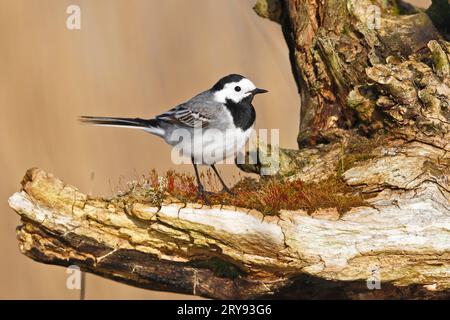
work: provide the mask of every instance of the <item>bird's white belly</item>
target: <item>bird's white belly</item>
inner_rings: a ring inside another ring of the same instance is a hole
[[[253,127],[245,131],[239,128],[235,128],[233,129],[227,129],[225,132],[220,130],[210,129],[199,130],[188,139],[185,136],[182,141],[176,145],[182,155],[191,158],[193,157],[196,163],[209,165],[225,161],[227,158],[231,158],[233,155],[233,161],[236,154],[243,148],[250,137],[253,130]]]

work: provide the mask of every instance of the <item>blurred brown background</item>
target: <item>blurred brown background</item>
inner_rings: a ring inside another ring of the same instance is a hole
[[[269,89],[271,93],[254,99],[257,110],[257,128],[280,128],[281,146],[295,148],[298,123],[299,101],[289,65],[287,49],[279,25],[258,17],[251,9],[255,1],[235,0],[71,0],[0,0],[0,166],[2,173],[0,188],[0,212],[2,216],[0,239],[2,256],[0,264],[0,299],[78,299],[79,291],[66,289],[66,268],[38,264],[20,254],[15,236],[15,229],[19,219],[7,205],[7,198],[21,187],[19,183],[27,168],[38,166],[87,192],[109,196],[124,182],[155,168],[161,172],[170,168],[191,172],[191,166],[176,166],[171,163],[169,147],[159,138],[134,130],[82,126],[76,121],[79,115],[97,115],[151,117],[212,86],[217,79],[229,73],[240,73],[248,77],[258,86]],[[87,274],[87,299],[151,299],[184,298],[188,296],[137,289]],[[81,30],[67,30],[66,25],[66,8],[72,4],[81,6]],[[237,179],[238,168],[222,165],[220,169],[230,182]],[[410,1],[426,8],[429,0]],[[90,180],[91,173],[95,174],[94,182]]]

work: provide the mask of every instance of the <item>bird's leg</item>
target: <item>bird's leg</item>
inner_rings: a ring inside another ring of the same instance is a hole
[[[198,189],[197,198],[198,200],[201,196],[202,197],[206,204],[209,205],[209,202],[207,198],[206,192],[201,182],[200,177],[198,171],[197,165],[195,162],[193,156],[192,159],[192,163],[194,167],[196,177],[197,181]]]
[[[214,164],[211,165],[211,166],[213,170],[219,179],[219,180],[221,183],[223,187],[223,191],[224,191],[232,195],[234,194],[226,185],[219,174],[217,169],[216,168]]]

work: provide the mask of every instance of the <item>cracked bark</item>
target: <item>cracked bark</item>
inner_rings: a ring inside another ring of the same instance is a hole
[[[449,177],[450,155],[450,45],[425,13],[396,1],[336,0],[259,0],[255,8],[258,14],[280,23],[289,48],[293,72],[301,97],[301,120],[298,138],[300,150],[281,149],[277,173],[291,179],[318,182],[337,174],[357,192],[372,194],[367,207],[357,207],[340,216],[334,208],[318,210],[310,215],[303,211],[283,211],[277,216],[265,216],[252,209],[172,202],[167,199],[159,208],[140,202],[127,203],[125,209],[109,199],[93,198],[39,169],[30,169],[23,182],[23,189],[9,199],[10,206],[21,216],[22,222],[17,231],[21,252],[40,262],[63,265],[75,264],[87,271],[136,286],[152,289],[194,294],[212,298],[450,298],[450,192]],[[257,173],[270,162],[270,148],[261,147],[257,165],[242,165],[241,169]],[[376,4],[382,13],[379,28],[369,28],[373,9]],[[368,290],[366,279],[380,278],[382,290]]]

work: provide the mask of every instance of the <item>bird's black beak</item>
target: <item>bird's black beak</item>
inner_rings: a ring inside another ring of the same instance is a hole
[[[252,96],[253,95],[259,94],[266,93],[269,91],[264,89],[258,88],[255,89],[250,92],[252,92]]]

